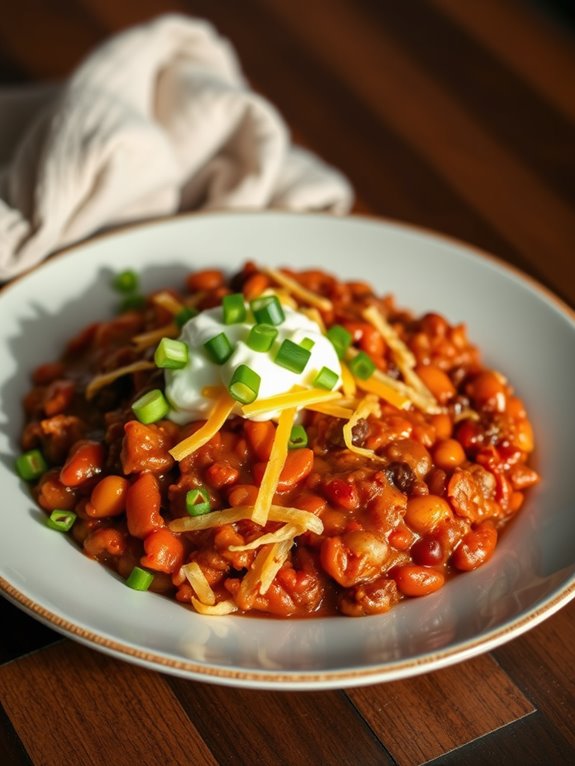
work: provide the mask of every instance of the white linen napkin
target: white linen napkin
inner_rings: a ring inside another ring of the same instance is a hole
[[[291,144],[286,125],[276,109],[247,85],[232,47],[205,21],[177,15],[168,15],[116,35],[90,55],[64,84],[0,91],[0,279],[6,280],[30,268],[55,250],[85,238],[95,231],[130,221],[170,214],[182,210],[283,208],[297,211],[322,210],[340,214],[349,211],[353,194],[345,177],[310,153]]]

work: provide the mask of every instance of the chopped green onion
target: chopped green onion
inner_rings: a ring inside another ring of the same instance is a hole
[[[311,352],[300,345],[293,342],[286,338],[282,343],[274,359],[275,363],[297,374],[303,372],[310,358]]]
[[[211,504],[208,492],[205,488],[201,487],[187,491],[186,498],[186,509],[188,514],[192,516],[197,516],[202,515],[211,511]]]
[[[220,365],[225,363],[233,353],[233,348],[226,334],[222,332],[204,343],[204,348],[213,362]]]
[[[132,270],[126,270],[117,274],[116,274],[112,281],[112,286],[118,293],[127,294],[134,292],[138,288],[139,280],[137,274]]]
[[[330,327],[326,334],[326,335],[331,342],[335,349],[339,359],[343,358],[353,339],[352,334],[341,325],[336,324]]]
[[[315,341],[307,337],[301,341],[299,345],[303,348],[307,350],[311,350],[314,346],[315,345]]]
[[[372,359],[364,352],[360,351],[354,358],[349,361],[349,366],[350,370],[354,376],[362,380],[366,380],[372,375],[375,370],[376,366]]]
[[[258,396],[261,380],[260,375],[246,365],[243,364],[238,366],[234,372],[228,388],[230,394],[234,399],[242,404],[248,404],[254,401]]]
[[[57,531],[66,532],[70,530],[76,520],[77,516],[75,513],[69,510],[63,510],[55,509],[46,520],[47,526]]]
[[[34,481],[44,474],[47,469],[47,464],[41,452],[37,449],[33,449],[20,455],[16,461],[16,470],[21,479],[28,481]]]
[[[301,425],[294,425],[291,430],[288,445],[288,449],[294,449],[306,447],[308,443],[308,437],[304,427]]]
[[[169,411],[170,406],[161,390],[157,389],[153,389],[140,397],[132,403],[132,409],[138,420],[144,424],[150,424],[158,421],[165,417]]]
[[[154,361],[157,367],[171,369],[181,369],[186,366],[189,356],[188,346],[184,342],[165,337],[162,338],[155,351],[154,356]]]
[[[268,352],[278,334],[278,330],[273,326],[266,324],[256,324],[251,329],[246,340],[246,343],[249,348],[255,351],[262,352]]]
[[[224,295],[222,302],[224,324],[228,325],[240,323],[246,319],[247,311],[243,294],[239,293],[234,293],[236,294]]]
[[[146,298],[139,294],[132,294],[134,295],[129,295],[124,299],[120,305],[119,309],[120,313],[133,310],[138,310],[143,308],[146,304]]]
[[[254,299],[250,304],[256,322],[262,324],[269,324],[276,326],[282,323],[285,319],[285,315],[279,299],[274,295],[266,295]]]
[[[150,572],[140,567],[135,566],[128,577],[125,581],[126,586],[138,591],[147,591],[150,587],[154,579],[154,575]]]
[[[197,316],[198,312],[196,309],[189,307],[184,307],[175,315],[174,319],[177,326],[181,328],[191,319]]]
[[[324,366],[316,376],[313,382],[314,387],[328,390],[332,390],[338,381],[339,375],[332,370]]]

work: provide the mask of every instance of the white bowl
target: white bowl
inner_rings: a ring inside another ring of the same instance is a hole
[[[0,585],[5,595],[30,613],[70,637],[121,658],[188,678],[253,688],[310,689],[351,686],[399,679],[452,664],[493,648],[533,627],[575,596],[575,536],[573,448],[573,382],[575,378],[575,323],[573,315],[558,299],[521,274],[453,240],[397,224],[367,219],[273,213],[199,215],[169,220],[102,237],[59,256],[5,288],[0,295],[0,415],[2,419],[0,481],[2,495],[0,549]],[[537,467],[543,478],[501,540],[493,559],[479,570],[453,578],[442,590],[426,598],[405,600],[388,614],[357,619],[338,617],[301,620],[201,616],[162,596],[132,591],[110,572],[83,556],[68,538],[46,528],[26,486],[17,479],[13,467],[23,420],[20,403],[35,365],[58,357],[65,341],[85,324],[111,315],[116,299],[109,286],[111,273],[130,267],[141,272],[144,290],[179,284],[188,270],[210,266],[232,271],[247,259],[299,268],[317,266],[344,278],[369,280],[380,293],[394,292],[400,305],[421,312],[435,309],[452,321],[465,321],[471,338],[483,350],[485,361],[506,373],[529,409],[537,437]]]

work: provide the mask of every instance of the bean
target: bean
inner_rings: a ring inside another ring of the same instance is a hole
[[[70,510],[74,508],[76,501],[76,492],[71,488],[63,484],[59,479],[57,470],[51,470],[44,474],[40,480],[36,492],[36,498],[39,505],[45,510],[50,511],[58,509],[63,510]]]
[[[244,432],[250,446],[254,452],[258,460],[263,461],[269,460],[276,430],[274,424],[270,421],[265,421],[259,422],[247,420],[244,425]]]
[[[347,510],[352,510],[358,507],[360,498],[355,484],[335,477],[324,485],[324,493],[329,501],[334,505]]]
[[[423,537],[413,544],[410,551],[412,559],[416,564],[424,566],[435,566],[444,562],[444,552],[439,540],[433,537]]]
[[[442,522],[452,518],[452,513],[449,504],[442,498],[432,494],[413,497],[408,500],[407,508],[404,520],[406,524],[419,534],[423,535],[431,533]]]
[[[132,536],[143,539],[156,530],[164,526],[164,521],[160,514],[161,497],[158,481],[152,473],[143,473],[128,488],[126,494],[126,517],[128,529]]]
[[[188,291],[192,293],[202,291],[211,291],[224,285],[224,276],[220,270],[208,270],[210,269],[196,272],[189,275],[186,280],[186,284]]]
[[[418,365],[415,371],[440,404],[445,404],[456,395],[456,389],[447,374],[437,366],[429,364],[430,365]]]
[[[98,442],[90,440],[83,440],[76,443],[72,448],[60,472],[60,480],[65,486],[72,487],[77,487],[101,472],[104,464],[104,450],[102,445]]]
[[[265,274],[257,273],[247,279],[243,286],[243,293],[246,300],[250,301],[256,298],[264,292],[269,286],[269,279]]]
[[[506,409],[507,396],[506,387],[500,375],[494,371],[488,370],[480,373],[467,385],[467,393],[478,406],[497,412],[502,412]]]
[[[439,439],[447,439],[451,437],[453,429],[453,425],[451,417],[445,413],[439,413],[431,416],[430,420],[436,431],[436,437]]]
[[[167,574],[172,574],[180,568],[184,559],[184,546],[180,538],[166,528],[161,528],[154,531],[144,539],[144,549],[146,554],[140,560],[142,566],[156,571],[163,572]]]
[[[124,511],[126,499],[126,493],[128,486],[128,482],[125,478],[114,475],[109,475],[100,480],[93,489],[89,501],[86,506],[86,513],[89,517],[96,518],[102,518],[120,515]]]
[[[460,466],[465,461],[466,456],[462,446],[456,439],[446,439],[437,443],[432,450],[432,454],[434,462],[438,467],[447,470]]]
[[[404,595],[412,597],[419,597],[428,595],[438,590],[444,585],[445,579],[443,573],[437,570],[415,565],[405,565],[396,568],[392,573],[398,588]]]
[[[497,544],[498,535],[496,530],[490,522],[483,522],[475,529],[473,529],[464,535],[460,543],[454,551],[451,559],[454,566],[461,571],[470,571],[475,569],[487,562],[492,556]]]
[[[287,491],[302,481],[309,475],[313,468],[314,452],[307,448],[301,448],[290,451],[287,456],[277,484],[277,491],[282,492]],[[261,462],[255,464],[253,468],[254,478],[259,485],[263,478],[267,463]]]

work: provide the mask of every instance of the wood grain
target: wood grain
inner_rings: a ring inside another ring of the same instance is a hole
[[[484,655],[456,666],[403,681],[361,689],[349,690],[349,696],[361,714],[382,740],[399,766],[409,766],[425,762],[459,747],[533,712],[535,707],[489,655]],[[414,719],[417,727],[414,732]]]
[[[112,659],[71,642],[65,641],[0,667],[0,700],[32,761],[43,766],[61,766],[66,763],[82,766],[100,766],[104,764],[121,764],[125,766],[155,766],[159,763],[180,764],[192,762],[196,765],[213,766],[216,762],[191,720],[187,717],[162,676]]]

